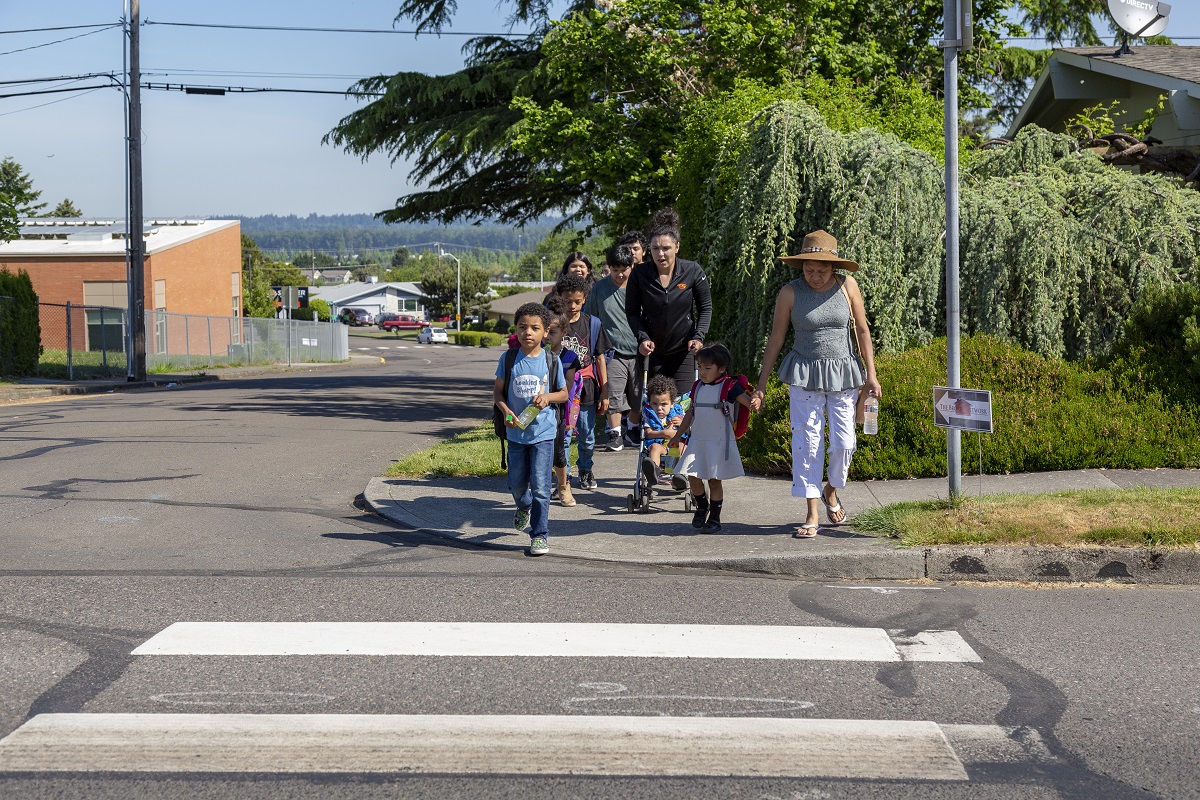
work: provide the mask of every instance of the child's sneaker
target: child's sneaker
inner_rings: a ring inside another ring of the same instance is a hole
[[[530,525],[530,510],[520,510],[519,508],[514,517],[514,521],[513,524],[516,531],[523,531]]]
[[[591,490],[597,488],[597,483],[591,470],[586,470],[588,471],[581,470],[579,479],[580,483],[580,488]]]
[[[546,535],[541,535],[531,538],[530,554],[535,556],[547,554],[549,551],[548,541]]]
[[[683,491],[689,489],[689,482],[686,476],[677,473],[672,475],[670,480],[672,488],[677,491]]]
[[[616,452],[620,451],[624,448],[624,444],[622,434],[619,429],[612,429],[607,432],[607,443],[604,449],[610,452]]]

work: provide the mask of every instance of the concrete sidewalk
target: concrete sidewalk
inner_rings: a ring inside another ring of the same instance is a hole
[[[628,449],[618,453],[597,453],[594,471],[600,487],[596,491],[574,491],[579,505],[567,509],[556,503],[551,508],[551,555],[613,562],[768,573],[814,578],[1063,581],[1113,581],[1147,583],[1200,584],[1200,551],[1158,551],[1112,548],[1067,549],[966,546],[900,549],[891,541],[854,533],[852,518],[869,509],[901,501],[945,498],[949,492],[945,479],[856,482],[840,492],[850,523],[824,526],[816,539],[796,540],[790,535],[804,515],[803,501],[790,497],[790,480],[752,476],[727,483],[721,533],[705,536],[692,528],[680,494],[668,491],[655,498],[649,513],[629,513],[625,502],[633,487],[638,451]],[[366,502],[376,513],[407,527],[489,548],[526,550],[530,536],[512,530],[514,504],[502,477],[478,479],[373,479],[364,492]],[[1032,493],[1078,489],[1150,487],[1200,487],[1200,470],[1095,470],[983,477],[982,493]],[[964,494],[979,492],[978,478],[963,478]]]

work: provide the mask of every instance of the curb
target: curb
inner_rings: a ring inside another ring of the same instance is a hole
[[[159,378],[138,382],[110,382],[91,384],[56,384],[44,386],[25,384],[28,388],[8,390],[0,393],[0,403],[18,402],[56,396],[86,395],[120,391],[120,392],[144,389],[165,388],[172,385],[211,382],[219,380],[219,376],[209,375],[197,375]]]
[[[773,556],[757,556],[648,558],[634,555],[586,555],[555,550],[556,557],[596,562],[751,573],[820,579],[866,580],[926,580],[965,582],[1111,583],[1157,585],[1200,585],[1200,551],[1102,548],[1069,548],[970,546],[942,546],[919,549],[891,547],[882,542],[866,547],[860,546],[836,553],[802,553]],[[375,477],[361,495],[366,505],[374,513],[390,521],[427,535],[491,550],[513,551],[513,545],[463,538],[455,530],[434,528],[429,521],[396,507],[393,499],[372,490],[385,482]]]

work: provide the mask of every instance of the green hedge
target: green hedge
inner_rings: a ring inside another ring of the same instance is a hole
[[[1177,284],[1167,288],[1149,287],[1135,305],[1125,324],[1122,336],[1116,343],[1104,364],[1125,386],[1156,386],[1169,401],[1190,406],[1200,405],[1200,288],[1193,284]]]
[[[27,377],[36,373],[41,352],[40,327],[37,298],[28,274],[23,270],[14,275],[6,268],[0,268],[0,375],[15,377]]]
[[[488,347],[504,344],[505,338],[499,334],[488,332],[462,331],[455,336],[455,344],[466,346]]]
[[[992,390],[995,433],[982,436],[983,470],[988,474],[1094,468],[1200,467],[1200,407],[1171,403],[1158,389],[1129,384],[1108,370],[1043,357],[989,337],[968,337],[961,342],[961,383],[964,387]],[[938,339],[928,346],[893,355],[879,354],[876,358],[878,375],[883,389],[878,436],[860,435],[851,470],[851,480],[943,476],[945,472],[945,431],[933,425],[932,387],[946,383],[945,339]],[[771,380],[763,413],[752,417],[750,429],[739,446],[747,468],[757,472],[788,473],[791,463],[787,389],[776,379]],[[978,461],[975,436],[963,434],[963,472],[976,473]]]

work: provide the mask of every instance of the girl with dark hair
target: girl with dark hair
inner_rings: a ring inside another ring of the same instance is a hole
[[[675,379],[680,396],[689,390],[695,378],[694,355],[702,346],[711,321],[712,303],[707,277],[698,263],[677,257],[680,244],[679,219],[677,212],[668,208],[655,214],[650,225],[650,261],[634,265],[626,293],[626,312],[630,326],[637,338],[639,354],[649,359],[649,374],[662,374]]]
[[[574,251],[568,255],[564,261],[563,266],[560,272],[560,277],[567,274],[575,274],[580,276],[587,280],[589,287],[594,284],[596,279],[594,275],[592,263],[587,255],[580,251]]]

